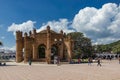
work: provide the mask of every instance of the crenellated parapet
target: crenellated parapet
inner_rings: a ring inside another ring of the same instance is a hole
[[[34,28],[32,32],[33,32],[33,38],[35,38],[36,34],[36,29]]]
[[[32,53],[32,44],[33,40],[32,33],[30,30],[29,35],[25,32],[23,36],[23,33],[20,31],[16,31],[16,62],[22,62],[24,60],[25,63],[26,61],[27,63],[28,59]],[[24,49],[24,53],[23,51]]]
[[[22,32],[20,31],[16,31],[16,39],[19,40],[22,38]]]

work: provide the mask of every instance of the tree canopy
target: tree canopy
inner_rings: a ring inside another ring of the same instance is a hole
[[[83,33],[79,32],[73,32],[68,34],[67,35],[67,36],[71,36],[72,40],[73,38],[74,44],[74,48],[73,52],[74,54],[74,58],[76,58],[83,57],[81,58],[86,57],[86,58],[90,56],[91,56],[92,52],[91,48],[92,49],[91,43],[91,39],[90,39],[86,37],[84,37]]]
[[[105,52],[111,52],[120,54],[120,40],[109,44],[105,44],[97,45],[97,50],[96,51],[100,53]]]

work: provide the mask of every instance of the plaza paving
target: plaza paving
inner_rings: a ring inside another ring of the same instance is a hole
[[[7,66],[0,66],[0,80],[120,80],[120,65],[117,60],[113,60],[111,61],[102,61],[102,67],[98,66],[97,67],[97,63],[94,63],[90,66],[87,65],[89,64],[63,64],[59,66],[55,65],[41,64],[37,63],[33,63],[32,66],[27,65],[29,64],[24,64],[22,63],[18,64],[14,62],[11,62],[7,63]]]

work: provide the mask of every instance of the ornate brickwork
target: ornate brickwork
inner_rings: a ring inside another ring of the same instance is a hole
[[[22,36],[22,32],[20,31],[16,31],[16,62],[20,62],[24,61],[26,63],[30,59],[34,61],[43,61],[48,63],[48,65],[52,61],[54,56],[59,56],[61,60],[66,59],[66,60],[70,60],[72,57],[72,48],[73,44],[71,43],[73,43],[70,37],[66,37],[66,36],[61,29],[60,33],[56,33],[56,32],[52,30],[51,31],[49,26],[47,26],[46,30],[40,31],[38,34],[34,28],[32,33],[30,30],[29,34],[25,33],[24,32],[24,36]]]

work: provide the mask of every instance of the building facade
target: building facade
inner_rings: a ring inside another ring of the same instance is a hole
[[[37,33],[36,30],[37,29],[33,29],[32,33],[30,30],[29,34],[26,33],[25,32],[23,37],[23,33],[20,31],[16,31],[16,62],[20,62],[24,61],[26,63],[30,58],[33,61],[48,62],[46,63],[50,64],[52,60],[53,61],[55,56],[60,56],[58,57],[62,60],[65,59],[69,61],[70,59],[71,61],[72,55],[73,46],[73,42],[71,38],[66,36],[61,29],[60,33],[58,33],[52,30],[50,30],[50,26],[47,26],[46,30],[41,31]]]

